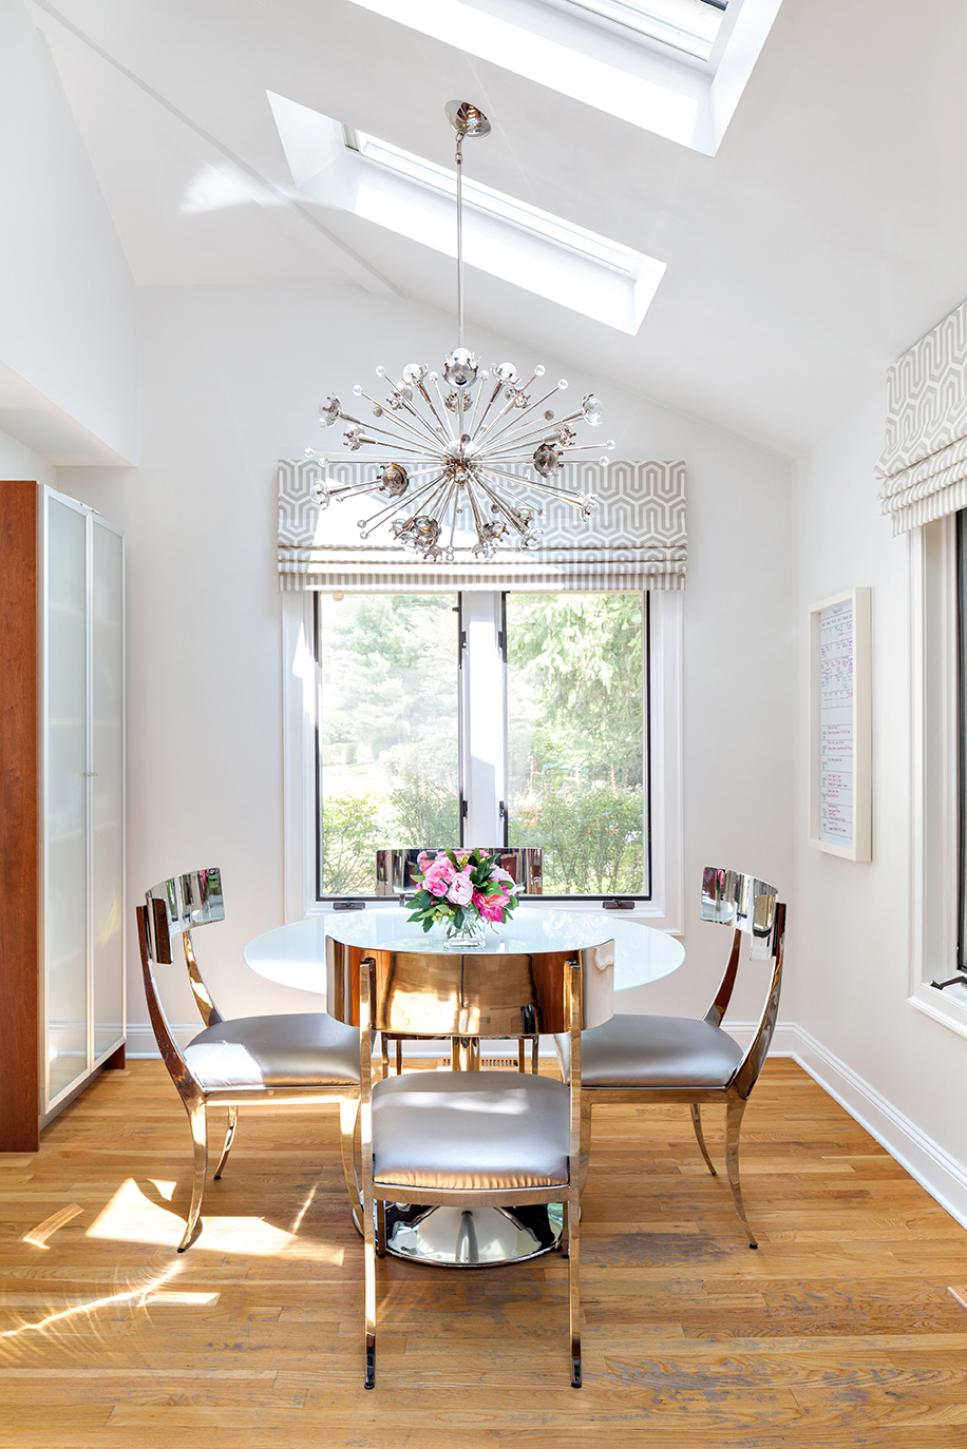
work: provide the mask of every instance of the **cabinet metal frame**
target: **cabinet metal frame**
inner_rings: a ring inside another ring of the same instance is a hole
[[[127,749],[126,744],[126,550],[123,532],[89,506],[42,484],[39,541],[38,634],[40,642],[39,684],[41,852],[39,879],[39,1059],[41,1104],[40,1123],[43,1128],[84,1086],[92,1076],[125,1042],[127,1017],[126,882],[127,833],[126,824]],[[48,824],[50,816],[48,726],[49,611],[47,605],[49,578],[49,509],[51,500],[74,511],[85,519],[85,855],[86,923],[85,959],[86,981],[86,1039],[85,1064],[75,1077],[51,1098],[50,1091],[46,923],[50,841]],[[121,836],[122,877],[121,882],[121,1033],[111,1045],[95,1055],[93,918],[92,901],[93,867],[93,653],[93,568],[95,527],[101,527],[119,538],[121,546],[121,704],[120,761],[122,788]]]

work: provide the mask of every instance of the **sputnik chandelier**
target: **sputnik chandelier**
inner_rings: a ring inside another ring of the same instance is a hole
[[[587,519],[595,508],[594,496],[577,494],[553,481],[566,460],[576,453],[595,451],[595,444],[577,444],[576,425],[600,426],[603,406],[595,394],[586,395],[576,410],[560,417],[549,404],[568,387],[565,379],[543,393],[544,366],[537,365],[525,381],[511,362],[501,362],[488,372],[464,343],[463,228],[463,142],[490,134],[490,120],[472,103],[451,101],[445,110],[456,135],[457,345],[444,361],[442,376],[421,363],[408,363],[382,402],[357,384],[352,393],[372,406],[373,423],[347,412],[338,396],[328,396],[320,406],[320,422],[326,429],[346,422],[343,443],[349,451],[376,450],[363,456],[375,475],[360,483],[330,484],[326,476],[327,456],[306,450],[323,465],[323,475],[314,488],[320,506],[364,494],[384,501],[377,511],[357,523],[362,540],[386,524],[397,542],[412,548],[427,562],[452,562],[461,540],[470,542],[475,560],[491,560],[498,547],[537,548],[542,542],[540,505],[519,500],[522,492],[559,500]],[[606,442],[600,462],[606,466],[613,441]],[[533,469],[524,473],[508,471],[515,466]],[[375,370],[386,387],[385,368]]]

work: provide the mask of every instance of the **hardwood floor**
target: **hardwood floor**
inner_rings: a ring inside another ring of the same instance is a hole
[[[362,1251],[343,1196],[334,1109],[242,1113],[238,1141],[223,1181],[209,1186],[204,1234],[186,1256],[175,1252],[188,1199],[190,1155],[187,1120],[160,1064],[138,1061],[103,1077],[44,1134],[40,1154],[0,1157],[0,1446],[37,1449],[209,1449],[290,1449],[582,1445],[603,1441],[680,1449],[791,1446],[801,1449],[956,1449],[967,1444],[967,1234],[793,1063],[769,1062],[744,1122],[745,1199],[762,1248],[748,1251],[724,1181],[706,1175],[685,1109],[599,1108],[583,1224],[584,1390],[568,1388],[565,1267],[554,1254],[513,1268],[468,1272],[433,1270],[390,1259],[380,1264],[379,1382],[373,1394],[362,1390]],[[722,1164],[720,1114],[706,1111],[712,1157]]]

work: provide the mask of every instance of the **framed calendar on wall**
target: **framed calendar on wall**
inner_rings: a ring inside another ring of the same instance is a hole
[[[810,844],[815,848],[852,861],[867,862],[871,859],[871,590],[859,586],[824,600],[810,608],[809,663],[810,674],[809,729],[810,771]]]

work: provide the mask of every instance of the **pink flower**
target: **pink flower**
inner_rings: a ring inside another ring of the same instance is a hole
[[[417,861],[417,865],[420,872],[425,872],[429,864],[434,858],[428,851],[422,850],[418,853]]]
[[[456,873],[452,865],[447,859],[445,855],[440,855],[431,863],[426,872],[424,882],[424,888],[437,897],[445,896]]]
[[[481,916],[486,920],[497,923],[503,923],[503,915],[506,898],[493,896],[481,896],[475,902]]]
[[[447,899],[460,907],[469,904],[474,894],[472,883],[468,872],[464,871],[459,874],[455,874],[447,892]]]

